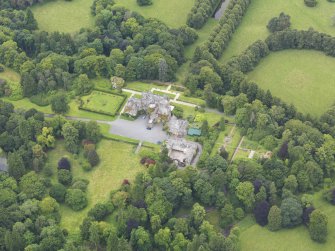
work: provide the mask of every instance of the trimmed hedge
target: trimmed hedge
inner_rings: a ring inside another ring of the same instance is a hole
[[[78,109],[83,110],[100,114],[105,115],[111,116],[113,117],[119,114],[120,109],[122,108],[126,101],[128,96],[124,94],[120,93],[112,92],[114,91],[108,91],[94,88],[96,89],[93,89],[99,93],[107,95],[110,94],[117,96],[119,96],[123,98],[123,100],[118,106],[115,110],[117,112],[109,112],[92,108],[84,107],[84,105],[82,102],[79,106]]]

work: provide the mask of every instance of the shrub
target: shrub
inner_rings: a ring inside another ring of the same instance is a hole
[[[69,186],[72,182],[72,174],[69,170],[61,169],[59,170],[58,171],[58,181],[62,184],[66,186]]]
[[[67,157],[63,157],[59,160],[58,165],[58,169],[62,169],[69,170],[70,172],[71,166],[70,162]]]
[[[304,0],[305,5],[309,7],[315,7],[317,4],[317,0]]]
[[[333,189],[326,190],[323,194],[323,198],[327,201],[333,205],[335,205],[335,188],[331,188]]]
[[[91,171],[93,168],[89,162],[88,161],[85,161],[81,164],[83,169],[85,172]]]
[[[53,112],[62,114],[67,112],[69,109],[69,107],[67,99],[65,95],[61,93],[57,94],[51,98],[51,108]]]
[[[152,1],[150,0],[137,0],[137,4],[140,6],[145,6],[153,4],[152,3]]]
[[[85,144],[84,147],[84,156],[87,157],[89,152],[94,150],[96,149],[95,144],[89,143],[90,144]]]
[[[290,16],[285,14],[286,13],[280,13],[279,17],[275,17],[270,20],[267,26],[270,32],[274,32],[281,31],[290,27],[291,23],[290,22]]]
[[[238,220],[242,220],[245,216],[244,210],[241,208],[236,208],[235,213],[235,218]]]
[[[43,168],[43,172],[45,176],[50,177],[53,175],[53,170],[51,166],[48,165]]]
[[[328,220],[327,216],[321,211],[317,209],[313,211],[310,217],[309,231],[310,233],[311,239],[318,242],[325,242],[327,238],[328,232],[327,228]]]
[[[266,201],[262,201],[256,205],[254,209],[254,213],[256,221],[259,225],[263,226],[267,225],[268,221],[268,216],[270,208],[270,206],[268,202]]]
[[[109,202],[105,203],[99,203],[94,206],[88,213],[88,216],[92,217],[95,221],[101,221],[106,217],[113,212],[114,208],[113,204]]]
[[[4,72],[5,70],[5,69],[4,65],[0,64],[0,72]]]
[[[85,193],[79,189],[68,189],[65,198],[65,203],[72,209],[76,211],[78,211],[86,207],[87,205],[87,199]]]
[[[62,203],[65,201],[66,189],[64,185],[57,183],[50,188],[49,195],[54,198],[57,202]]]
[[[282,222],[281,209],[275,205],[273,206],[272,206],[269,212],[268,217],[268,226],[271,231],[276,231],[280,229],[282,225]]]
[[[97,165],[98,164],[100,160],[98,155],[96,151],[94,150],[92,150],[88,152],[87,155],[87,159],[91,166],[93,167]]]
[[[74,189],[79,189],[83,191],[84,193],[87,189],[87,187],[89,183],[89,181],[85,179],[77,179],[73,181],[71,188]]]

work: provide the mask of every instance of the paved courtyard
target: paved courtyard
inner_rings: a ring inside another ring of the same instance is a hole
[[[156,124],[151,130],[147,130],[146,127],[147,118],[143,118],[143,116],[141,116],[134,121],[130,121],[121,119],[118,119],[109,123],[111,126],[109,133],[114,134],[143,141],[151,142],[152,143],[156,143],[165,141],[168,137],[167,133],[163,130],[163,126],[160,124]]]

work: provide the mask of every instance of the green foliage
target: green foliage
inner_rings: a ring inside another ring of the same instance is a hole
[[[58,172],[58,181],[62,184],[66,186],[69,186],[72,182],[72,175],[70,171],[65,169],[59,169]]]
[[[327,227],[328,221],[326,214],[321,211],[317,209],[311,213],[310,218],[309,229],[310,235],[312,240],[319,242],[325,242],[327,239],[328,231]]]
[[[46,193],[46,188],[43,180],[33,171],[30,172],[21,177],[19,184],[20,190],[21,188],[22,193],[24,193],[26,197],[31,199],[34,198],[38,199],[42,199]]]
[[[291,24],[290,21],[290,16],[282,12],[283,13],[280,13],[279,17],[275,17],[270,20],[267,26],[268,29],[272,32],[282,31],[283,30],[289,28]]]
[[[60,93],[55,95],[51,98],[51,107],[52,111],[56,113],[63,114],[68,112],[69,108],[67,97],[63,94]]]
[[[298,225],[302,222],[302,207],[299,201],[296,199],[292,197],[288,197],[282,201],[281,208],[280,206],[282,217],[282,223],[283,227],[292,227]]]
[[[282,225],[282,220],[281,209],[275,205],[271,207],[268,216],[268,226],[271,231],[276,231],[280,229]]]
[[[68,189],[65,198],[65,202],[69,207],[75,211],[79,211],[86,207],[87,205],[87,199],[85,193],[79,189]]]
[[[151,5],[152,4],[152,0],[137,0],[138,5],[141,6]]]
[[[65,201],[66,189],[66,187],[64,185],[57,183],[50,188],[49,195],[54,198],[57,202],[62,203]]]
[[[317,0],[304,0],[305,5],[309,7],[315,7],[317,4],[318,3]]]

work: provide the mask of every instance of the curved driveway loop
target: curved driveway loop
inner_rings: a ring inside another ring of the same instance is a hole
[[[114,134],[143,141],[145,141],[158,144],[157,143],[165,141],[168,137],[167,132],[163,131],[163,127],[161,124],[157,124],[150,130],[146,129],[147,118],[143,118],[143,115],[134,121],[130,121],[121,119],[118,119],[109,123],[111,126],[109,133]]]

